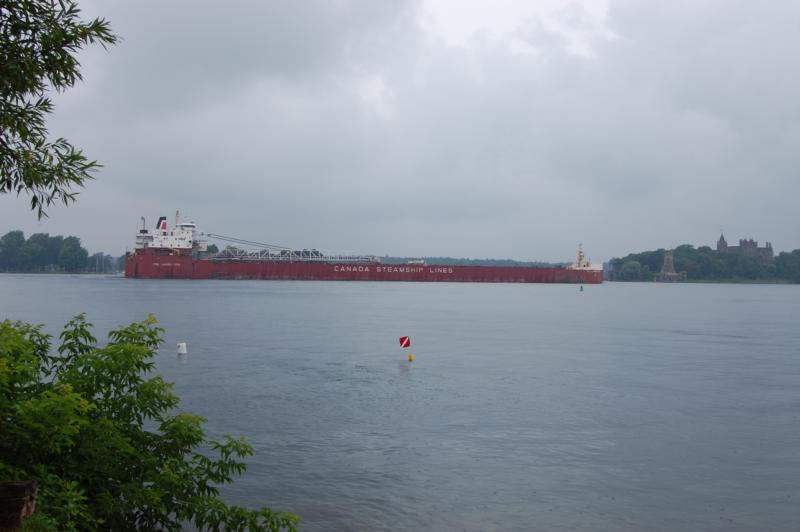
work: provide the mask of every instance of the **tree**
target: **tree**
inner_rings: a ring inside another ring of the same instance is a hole
[[[24,232],[17,230],[6,233],[0,240],[0,268],[7,271],[17,269],[18,257],[20,251],[25,242]]]
[[[180,401],[160,376],[148,377],[163,333],[153,318],[111,331],[108,344],[99,348],[83,315],[76,316],[64,327],[57,350],[51,350],[51,339],[37,327],[21,323],[0,322],[0,445],[0,479],[35,479],[40,486],[36,513],[24,524],[32,530],[182,530],[185,522],[203,530],[296,530],[299,519],[291,514],[271,511],[267,508],[251,510],[228,505],[218,498],[218,486],[230,482],[247,467],[240,459],[253,453],[247,441],[226,436],[220,441],[209,441],[204,434],[202,417],[176,411]],[[198,449],[208,449],[216,458]]]
[[[758,278],[761,271],[761,265],[757,259],[750,257],[738,255],[731,255],[729,259],[729,263],[732,263],[732,274],[736,277],[752,280]]]
[[[214,244],[209,244],[207,247],[207,253],[211,254],[215,254],[219,252],[219,251],[218,247]]]
[[[47,245],[47,259],[46,263],[49,265],[58,265],[58,257],[60,252],[63,245],[64,237],[57,235],[49,238]]]
[[[17,258],[17,269],[24,272],[37,271],[42,269],[44,265],[42,264],[45,252],[45,248],[35,241],[29,238],[22,247]]]
[[[641,280],[642,271],[642,267],[639,262],[634,260],[630,260],[625,262],[622,267],[620,271],[620,279],[628,281],[636,281]]]
[[[88,255],[88,251],[81,246],[79,238],[70,236],[64,239],[62,247],[58,257],[58,265],[68,272],[75,272],[84,269],[86,266]]]
[[[0,193],[16,193],[30,196],[30,205],[40,218],[45,215],[45,208],[57,202],[69,203],[75,199],[74,189],[82,186],[100,166],[96,161],[91,161],[65,139],[49,140],[45,117],[53,111],[52,102],[46,95],[49,90],[63,91],[82,79],[76,54],[87,45],[97,43],[105,47],[118,41],[107,22],[99,18],[86,22],[80,19],[80,11],[73,0],[0,0]]]
[[[792,260],[789,254],[783,253],[776,258],[774,262],[751,256],[736,253],[716,251],[707,246],[695,247],[685,244],[674,248],[674,265],[677,272],[686,271],[688,280],[763,280],[767,281],[796,279],[792,276]],[[654,271],[660,271],[664,255],[663,249],[630,254],[622,258],[613,258],[610,262],[613,268],[615,280],[652,280]],[[642,266],[637,276],[634,262]]]
[[[104,259],[104,255],[102,252],[98,252],[91,255],[87,257],[86,266],[86,270],[91,273],[100,273],[103,271]]]
[[[20,269],[26,271],[41,271],[48,265],[48,251],[50,236],[46,233],[35,233],[28,238],[20,252]]]
[[[791,252],[781,252],[775,260],[776,271],[776,275],[781,278],[796,282],[800,282],[800,250],[794,250]]]
[[[103,252],[99,252],[93,254],[87,258],[86,267],[86,271],[93,273],[109,273],[116,270],[116,259],[110,255],[104,254]]]
[[[112,256],[106,253],[103,258],[103,264],[102,269],[103,273],[110,273],[116,271],[116,259]]]
[[[30,530],[181,530],[186,522],[200,529],[295,531],[299,518],[264,508],[254,511],[228,505],[218,498],[218,485],[228,483],[246,468],[240,459],[252,453],[252,448],[242,439],[207,440],[202,429],[203,418],[174,411],[180,402],[160,376],[146,378],[161,338],[154,319],[112,331],[108,345],[98,348],[84,317],[78,316],[65,327],[56,355],[50,352],[51,338],[36,327],[20,323],[0,322],[0,479],[35,479],[40,487],[36,513],[23,525]],[[52,203],[74,201],[76,193],[100,166],[62,138],[50,142],[44,118],[54,110],[46,92],[66,90],[81,79],[76,53],[88,44],[110,45],[118,40],[104,19],[83,22],[74,0],[0,0],[0,192],[29,195],[31,208],[41,217]],[[57,262],[69,272],[84,267],[88,254],[76,237],[67,237],[59,247]],[[7,269],[25,243],[22,232],[13,232],[0,239],[0,255]],[[203,449],[219,456],[210,458]]]

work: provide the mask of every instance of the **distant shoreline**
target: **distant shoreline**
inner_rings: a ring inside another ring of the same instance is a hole
[[[15,271],[0,271],[0,275],[83,275],[96,275],[115,276],[124,275],[123,271],[115,272],[59,272],[55,271],[51,272],[37,272]]]
[[[701,280],[696,279],[672,283],[641,280],[630,281],[616,280],[604,280],[604,283],[635,284],[661,284],[665,285],[674,284],[731,284],[740,285],[744,284],[759,285],[800,285],[799,283],[783,279],[777,280],[753,280],[749,279],[735,280]]]

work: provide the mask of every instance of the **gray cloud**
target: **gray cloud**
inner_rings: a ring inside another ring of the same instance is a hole
[[[686,243],[712,243],[721,227],[730,237],[749,236],[772,240],[778,249],[800,248],[797,226],[798,108],[798,7],[789,1],[764,7],[730,2],[611,2],[604,18],[573,4],[562,5],[540,18],[523,17],[506,36],[479,31],[465,44],[455,46],[426,28],[424,3],[333,2],[225,3],[225,9],[195,2],[86,4],[87,13],[106,15],[125,40],[108,53],[94,50],[83,55],[86,82],[60,97],[52,132],[69,138],[107,166],[72,207],[53,209],[49,220],[37,225],[20,200],[0,199],[0,222],[3,227],[79,233],[90,247],[115,252],[132,243],[132,228],[140,215],[152,217],[181,208],[209,231],[292,245],[379,253],[567,260],[581,241],[597,260],[635,250]]]

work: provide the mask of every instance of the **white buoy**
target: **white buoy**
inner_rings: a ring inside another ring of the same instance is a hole
[[[181,342],[177,344],[177,354],[182,355],[188,354],[187,346],[186,342]]]

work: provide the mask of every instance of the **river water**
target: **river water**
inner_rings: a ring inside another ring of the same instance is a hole
[[[209,435],[245,435],[257,450],[245,475],[223,493],[230,502],[292,511],[303,517],[302,530],[611,530],[799,530],[800,518],[800,286],[614,283],[597,286],[551,285],[319,282],[126,280],[118,277],[49,275],[0,275],[0,317],[43,323],[52,334],[75,313],[86,312],[99,334],[153,312],[168,332],[156,365],[183,398],[182,409],[205,416]],[[186,341],[190,354],[178,357],[174,345]],[[411,349],[400,349],[398,337],[411,335]]]

